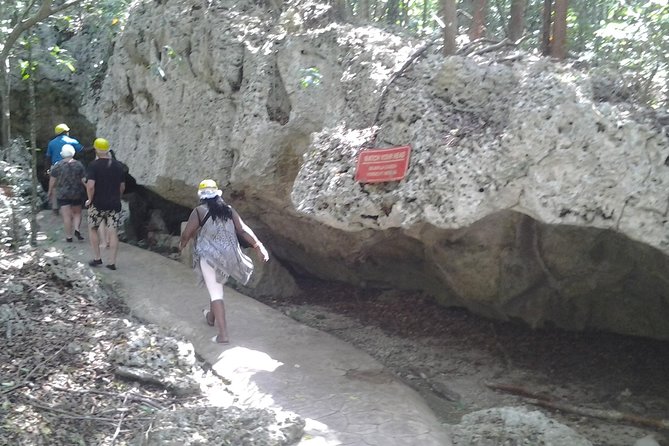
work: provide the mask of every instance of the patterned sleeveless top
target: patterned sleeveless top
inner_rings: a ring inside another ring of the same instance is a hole
[[[193,267],[199,271],[199,262],[204,260],[216,270],[217,280],[223,284],[229,275],[243,285],[247,283],[253,271],[253,261],[243,253],[239,245],[233,220],[229,219],[225,221],[219,218],[215,220],[210,216],[200,229],[195,240],[193,251]]]

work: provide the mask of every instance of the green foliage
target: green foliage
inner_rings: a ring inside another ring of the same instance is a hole
[[[83,12],[87,19],[87,23],[94,28],[101,29],[113,35],[122,30],[127,22],[128,10],[131,0],[88,0],[83,9]]]
[[[605,66],[621,73],[628,80],[628,86],[641,91],[637,98],[652,104],[668,101],[669,59],[669,4],[666,0],[570,0],[568,14],[568,58],[589,62],[590,66]],[[416,35],[424,36],[437,32],[437,26],[434,17],[440,17],[439,0],[369,0],[369,21],[380,26],[392,25],[394,31],[399,26]],[[486,37],[495,40],[500,40],[507,36],[511,4],[511,0],[488,0],[486,15]],[[540,46],[544,6],[544,0],[527,0],[525,15],[525,38],[521,46],[528,50],[537,50]],[[472,0],[459,0],[457,4],[458,14],[459,34],[465,35],[471,23]],[[361,0],[348,0],[349,9],[354,13],[353,20],[360,15]],[[308,85],[308,76],[305,80]]]
[[[321,83],[322,76],[319,69],[316,67],[310,67],[301,70],[301,77],[299,82],[302,89],[306,89],[312,87],[318,87]]]
[[[586,51],[583,57],[598,65],[614,67],[620,71],[639,100],[645,101],[652,105],[659,105],[661,101],[667,99],[667,80],[669,76],[669,57],[667,53],[669,49],[669,4],[664,0],[652,0],[631,2],[620,0],[611,8],[601,26],[596,29],[586,45]]]
[[[56,45],[48,48],[49,52],[54,59],[57,66],[67,68],[71,72],[75,72],[74,62],[75,64],[75,59],[65,50]]]

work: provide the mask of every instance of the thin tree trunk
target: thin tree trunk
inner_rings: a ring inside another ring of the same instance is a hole
[[[561,60],[566,59],[567,49],[567,22],[568,0],[555,0],[555,12],[553,24],[553,37],[550,50],[551,55]]]
[[[401,25],[402,27],[406,27],[408,23],[409,19],[408,17],[409,13],[409,6],[408,1],[405,1],[401,0],[399,5],[400,7],[400,11]]]
[[[399,6],[400,0],[388,0],[386,7],[386,23],[391,24],[395,24],[399,18]]]
[[[368,21],[369,19],[369,15],[370,7],[369,0],[360,0],[358,3],[358,15],[360,19],[364,21]]]
[[[474,0],[473,5],[473,10],[472,21],[471,25],[469,29],[469,36],[471,41],[475,40],[483,36],[485,32],[486,19],[487,5],[487,0]]]
[[[2,135],[1,146],[5,147],[9,147],[9,142],[11,138],[10,125],[10,95],[11,89],[10,85],[9,60],[7,59],[1,61],[2,65],[0,68],[0,93],[2,104],[2,127],[0,132]]]
[[[508,36],[511,41],[515,42],[523,36],[525,25],[525,13],[527,4],[527,0],[512,0],[510,9],[509,32]]]
[[[422,19],[422,28],[424,31],[427,27],[429,14],[429,0],[423,0]]]
[[[541,51],[542,55],[547,56],[550,54],[551,40],[551,36],[553,4],[552,0],[544,0],[543,16],[542,21],[542,30]]]
[[[335,19],[338,21],[344,22],[348,21],[347,4],[346,0],[334,0],[333,4],[334,10]]]
[[[445,25],[443,30],[444,44],[443,51],[444,55],[455,55],[457,50],[456,40],[458,29],[456,0],[440,0],[441,14]]]
[[[31,156],[31,182],[32,188],[30,229],[31,227],[30,244],[36,247],[37,225],[37,190],[38,186],[37,177],[37,157],[36,134],[36,98],[34,80],[34,71],[31,70],[28,82],[30,109],[30,134]],[[33,63],[31,49],[29,59],[29,63],[31,68]]]

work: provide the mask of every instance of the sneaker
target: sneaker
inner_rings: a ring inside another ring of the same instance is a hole
[[[107,268],[111,270],[115,270],[117,269],[115,265],[116,264],[110,264],[106,265]]]
[[[67,237],[66,240],[66,242],[70,243],[74,241],[73,240],[71,237]]]
[[[76,230],[75,229],[74,234],[78,241],[83,241],[84,239],[81,235],[80,231]]]
[[[94,267],[98,266],[102,264],[102,260],[100,259],[95,259],[88,262],[89,266]]]

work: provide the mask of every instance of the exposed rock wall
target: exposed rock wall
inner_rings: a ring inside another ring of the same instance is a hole
[[[259,232],[276,256],[298,271],[366,286],[387,286],[425,290],[447,304],[461,305],[493,317],[522,319],[536,327],[549,323],[573,329],[592,328],[669,339],[669,280],[667,220],[667,137],[628,105],[604,101],[596,80],[560,64],[527,55],[517,62],[496,62],[494,53],[486,58],[441,57],[436,48],[428,51],[390,85],[384,105],[379,109],[382,93],[392,76],[421,44],[373,29],[328,24],[329,8],[312,2],[286,2],[280,15],[263,10],[252,2],[169,0],[161,2],[137,1],[124,34],[119,36],[99,98],[88,103],[85,111],[98,125],[98,135],[109,137],[119,157],[128,163],[137,182],[186,207],[195,204],[195,187],[202,178],[213,177],[225,187],[225,194]],[[356,156],[364,145],[383,147],[409,144],[413,150],[407,179],[394,183],[365,185],[354,182]]]

